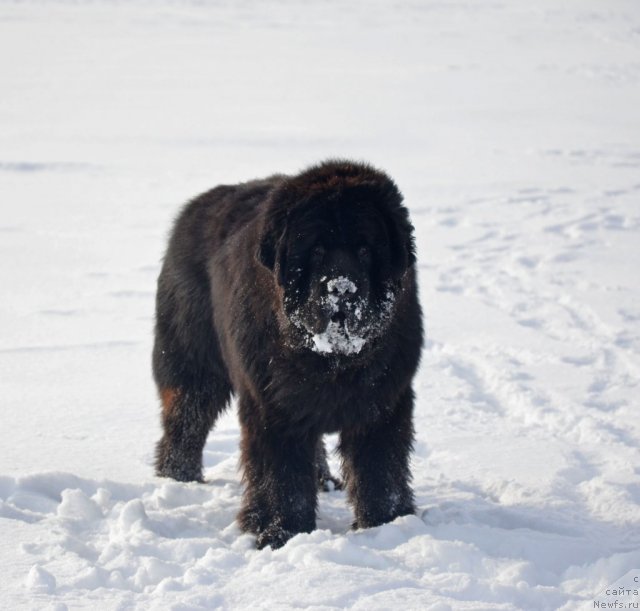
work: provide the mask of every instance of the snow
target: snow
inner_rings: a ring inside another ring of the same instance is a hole
[[[626,586],[640,563],[640,480],[638,403],[640,372],[640,121],[640,6],[633,0],[559,2],[446,1],[244,2],[44,1],[0,2],[0,397],[0,607],[10,609],[461,609],[591,609],[610,585]],[[413,470],[418,513],[372,530],[350,531],[352,516],[341,490],[320,495],[318,531],[295,537],[279,551],[259,550],[234,522],[241,495],[236,414],[233,409],[219,422],[204,451],[206,485],[181,484],[152,476],[153,447],[160,435],[159,408],[150,374],[155,279],[171,222],[183,201],[217,184],[286,172],[335,156],[363,159],[388,171],[405,195],[416,228],[420,287],[428,338],[416,384],[416,442]]]
[[[357,290],[355,283],[348,278],[341,276],[336,277],[338,278],[329,279],[326,283],[328,292],[331,294],[343,295],[348,292],[349,293],[355,293]]]
[[[323,332],[313,334],[311,338],[313,350],[319,353],[330,354],[358,354],[366,343],[366,339],[355,333],[350,327],[347,320],[343,324],[330,320]],[[326,280],[326,287],[327,291],[326,302],[327,310],[333,314],[340,312],[340,301],[350,312],[352,308],[358,320],[362,317],[362,309],[367,306],[361,299],[349,300],[339,299],[347,293],[355,294],[358,288],[353,281],[343,276],[340,276]]]
[[[329,354],[342,354],[347,355],[354,354],[358,354],[366,343],[366,339],[356,334],[352,334],[346,324],[342,326],[338,323],[330,321],[325,330],[321,333],[314,334],[311,339],[313,343],[312,348],[315,352]]]

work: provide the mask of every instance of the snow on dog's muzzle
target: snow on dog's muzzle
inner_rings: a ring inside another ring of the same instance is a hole
[[[312,338],[314,351],[322,353],[358,354],[366,342],[365,338],[361,336],[358,329],[364,307],[363,299],[357,296],[357,286],[353,281],[343,275],[326,281],[326,296],[324,300],[324,307],[327,314],[327,326],[321,333],[314,334]]]

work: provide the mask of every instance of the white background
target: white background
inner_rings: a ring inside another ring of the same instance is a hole
[[[118,2],[0,2],[0,606],[9,609],[212,609],[574,609],[640,563],[640,480],[638,403],[640,372],[640,7],[636,1],[372,1]],[[205,452],[207,485],[180,484],[153,477],[153,447],[160,435],[159,409],[150,373],[155,281],[171,222],[184,201],[217,184],[299,169],[333,155],[366,160],[390,172],[404,193],[417,233],[421,295],[428,337],[417,382],[416,447],[413,468],[418,514],[369,531],[349,532],[352,517],[341,491],[321,496],[317,532],[292,539],[282,550],[257,552],[233,522],[241,499],[236,415],[232,408],[210,436]]]

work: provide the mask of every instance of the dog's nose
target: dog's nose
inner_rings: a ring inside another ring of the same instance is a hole
[[[336,311],[338,312],[333,313],[330,319],[331,321],[332,322],[337,324],[341,327],[344,326],[346,319],[346,315],[345,313],[341,311]]]
[[[330,295],[341,297],[357,292],[357,285],[351,280],[343,276],[339,276],[339,277],[332,279],[327,282],[327,290]]]

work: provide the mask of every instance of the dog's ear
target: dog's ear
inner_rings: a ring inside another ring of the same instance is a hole
[[[286,219],[270,218],[263,226],[256,255],[256,259],[265,267],[272,272],[277,273],[277,280],[280,285],[284,285],[285,280],[286,260],[286,238],[287,234]]]
[[[389,239],[391,270],[394,278],[400,278],[408,268],[414,265],[416,261],[416,254],[414,234],[414,229],[409,219],[408,212],[404,206],[400,205],[387,212],[386,224]]]
[[[276,257],[276,246],[278,239],[275,235],[272,227],[264,227],[261,234],[256,255],[256,259],[264,266],[271,271],[274,270]]]

